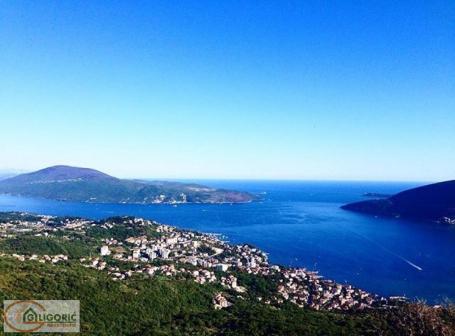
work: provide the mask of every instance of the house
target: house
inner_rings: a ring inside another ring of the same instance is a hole
[[[228,270],[229,266],[230,265],[224,264],[219,263],[221,264],[217,264],[216,263],[215,268],[217,271],[226,272]]]
[[[140,255],[140,250],[138,249],[134,249],[132,252],[132,258],[134,259],[138,259]]]
[[[161,257],[161,258],[166,259],[169,257],[170,251],[170,250],[164,248],[160,248],[158,251]]]
[[[105,256],[110,255],[111,252],[110,251],[108,246],[106,245],[105,245],[101,247],[100,252],[101,256]]]

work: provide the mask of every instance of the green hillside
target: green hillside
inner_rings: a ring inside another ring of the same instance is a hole
[[[9,299],[78,299],[81,303],[81,330],[83,335],[380,335],[454,335],[454,310],[433,311],[423,306],[411,305],[392,311],[350,314],[319,312],[290,305],[279,310],[253,301],[241,301],[229,308],[221,310],[213,310],[211,302],[212,294],[216,291],[215,287],[197,284],[191,281],[164,278],[146,279],[135,278],[121,283],[113,281],[102,273],[71,264],[53,266],[29,262],[20,263],[10,259],[0,259],[0,300]],[[445,332],[441,329],[431,330],[440,323]]]
[[[92,169],[64,166],[54,166],[34,172],[0,180],[0,193],[32,197],[37,197],[67,201],[99,203],[119,203],[142,204],[165,203],[242,203],[254,200],[255,196],[245,192],[212,188],[207,186],[191,183],[185,183],[162,181],[150,181],[119,179]]]
[[[81,219],[49,217],[15,213],[0,213],[1,236],[0,241],[0,300],[11,299],[64,299],[81,300],[81,334],[87,335],[301,335],[455,335],[455,309],[451,306],[436,308],[419,303],[403,303],[398,305],[361,310],[336,311],[316,310],[286,302],[279,305],[265,303],[265,299],[276,295],[277,278],[251,274],[240,269],[230,271],[247,291],[242,295],[223,286],[218,282],[199,284],[186,272],[169,275],[158,272],[152,276],[139,272],[120,280],[107,272],[89,267],[80,260],[94,255],[99,256],[99,245],[105,243],[106,238],[124,241],[128,237],[142,237],[147,236],[151,239],[162,239],[161,226],[154,222],[149,225],[129,217],[118,217],[96,222],[85,222]],[[135,264],[156,266],[171,265],[172,260],[158,259],[146,263],[141,261],[116,260],[107,255],[104,260],[112,267],[118,267],[121,273],[135,268]],[[213,299],[221,291],[227,296],[232,305],[221,309],[215,309]],[[54,263],[49,261],[43,262],[45,257],[61,254],[69,257]],[[193,266],[176,262],[175,268],[194,270]],[[217,279],[227,274],[217,272]],[[33,232],[26,232],[25,228],[33,228]],[[29,259],[34,254],[40,259]],[[26,260],[20,256],[30,256]],[[71,226],[76,223],[82,226]],[[202,239],[207,236],[196,236]]]

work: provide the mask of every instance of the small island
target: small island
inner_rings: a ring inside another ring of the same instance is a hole
[[[185,183],[162,181],[152,181],[120,179],[93,169],[67,166],[54,166],[30,173],[23,174],[0,181],[0,193],[17,196],[36,197],[65,201],[97,203],[153,204],[171,204],[194,203],[216,204],[225,203],[247,203],[255,200],[256,196],[246,192],[212,188],[207,186],[193,183]]]

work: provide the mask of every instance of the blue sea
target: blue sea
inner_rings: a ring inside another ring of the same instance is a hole
[[[200,205],[196,204],[178,205],[142,205],[74,203],[0,195],[0,211],[27,211],[42,214],[79,216],[96,219],[117,215],[134,215],[189,229],[221,234],[234,243],[252,243],[268,253],[271,262],[282,265],[303,267],[317,271],[326,278],[353,285],[380,295],[404,295],[412,299],[423,299],[430,303],[438,303],[455,299],[455,226],[431,223],[381,218],[349,212],[340,209],[341,204],[364,199],[363,194],[367,192],[391,194],[420,184],[415,183],[335,182],[269,182],[247,181],[197,181],[216,187],[244,190],[260,195],[263,201],[245,204]]]

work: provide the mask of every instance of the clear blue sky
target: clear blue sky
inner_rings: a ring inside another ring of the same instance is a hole
[[[122,177],[415,180],[455,179],[455,1],[208,1],[1,1],[0,7],[0,169],[36,169],[55,164],[66,164],[91,167]]]

